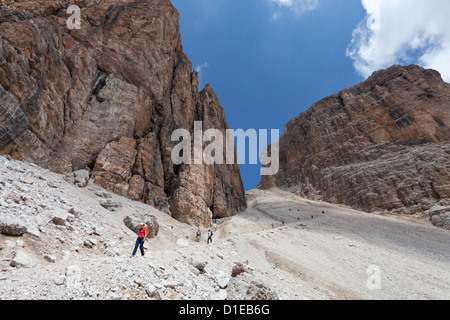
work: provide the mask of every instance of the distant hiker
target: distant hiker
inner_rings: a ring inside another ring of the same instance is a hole
[[[196,241],[199,242],[201,237],[201,233],[199,229],[196,234]]]
[[[133,257],[136,255],[138,247],[139,247],[141,254],[141,256],[144,256],[144,244],[145,240],[148,236],[148,227],[143,223],[140,224],[139,234],[135,244],[135,248],[134,249],[131,257]]]
[[[208,231],[208,236],[207,243],[208,245],[211,241],[212,244],[212,241],[213,231],[211,230]]]

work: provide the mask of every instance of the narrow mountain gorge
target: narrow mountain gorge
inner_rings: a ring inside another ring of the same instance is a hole
[[[182,48],[178,13],[169,0],[0,0],[0,300],[191,300],[404,299],[448,299],[450,256],[450,201],[450,87],[437,71],[414,66],[396,66],[376,72],[365,81],[320,101],[288,123],[279,143],[271,145],[279,150],[279,173],[263,177],[257,189],[244,191],[239,164],[201,164],[173,161],[174,149],[180,158],[193,158],[219,140],[196,139],[197,133],[217,128],[227,146],[227,120],[219,99],[209,84],[199,89],[199,77]],[[191,137],[191,149],[179,148],[178,129]],[[72,4],[80,10],[80,27],[71,25],[74,10],[68,10]],[[149,228],[148,238],[141,238],[135,241],[143,224]],[[133,255],[133,247],[144,242],[140,256]],[[165,308],[168,313],[181,314],[177,308]],[[223,154],[225,159],[235,151],[225,148]]]
[[[0,155],[11,155],[14,159],[30,161],[59,173],[83,171],[100,186],[119,195],[142,201],[168,213],[178,220],[194,225],[210,225],[213,217],[228,217],[246,209],[246,201],[238,164],[230,165],[173,165],[170,153],[176,144],[170,138],[175,129],[186,129],[193,135],[195,121],[202,121],[204,130],[214,128],[224,132],[228,127],[223,110],[212,88],[208,85],[199,92],[199,79],[182,47],[177,11],[168,0],[78,1],[41,0],[6,1],[0,6]],[[68,28],[67,22],[71,15],[66,11],[70,4],[77,4],[81,10],[81,29]]]
[[[286,125],[284,134],[279,141],[280,171],[276,176],[263,177],[259,187],[264,189],[277,187],[305,197],[349,206],[361,211],[415,215],[420,218],[430,216],[435,225],[450,229],[450,85],[444,82],[438,72],[412,65],[407,67],[396,66],[376,72],[364,82],[317,102],[307,111],[294,118]]]

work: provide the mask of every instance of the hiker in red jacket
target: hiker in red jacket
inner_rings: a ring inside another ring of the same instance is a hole
[[[135,244],[135,248],[134,249],[131,257],[133,257],[136,255],[138,247],[140,248],[141,255],[144,256],[144,242],[148,235],[148,229],[145,225],[144,223],[141,223],[139,231],[139,234]]]

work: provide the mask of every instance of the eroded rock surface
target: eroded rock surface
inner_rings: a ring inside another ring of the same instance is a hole
[[[309,198],[347,205],[360,210],[371,212],[385,212],[422,215],[435,205],[450,206],[450,85],[442,81],[438,71],[425,70],[417,66],[394,66],[375,73],[367,80],[353,87],[319,101],[308,110],[289,122],[280,141],[280,171],[275,177],[263,177],[260,187],[264,188],[279,187]]]
[[[204,129],[213,128],[224,131],[228,128],[224,112],[212,88],[208,85],[199,93],[197,73],[192,71],[192,64],[183,52],[178,22],[179,15],[169,0],[121,1],[112,0],[98,1],[15,1],[5,0],[0,7],[0,155],[8,154],[19,160],[31,160],[58,173],[88,170],[96,183],[112,192],[145,202],[169,213],[181,221],[198,225],[210,225],[212,217],[222,217],[234,215],[247,207],[238,165],[174,165],[171,159],[171,151],[176,144],[170,138],[174,130],[184,128],[193,133],[195,121],[203,121]],[[67,28],[67,7],[75,3],[81,8],[81,30]]]

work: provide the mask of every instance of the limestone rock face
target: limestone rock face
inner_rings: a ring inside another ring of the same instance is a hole
[[[246,202],[238,165],[173,165],[170,153],[176,144],[170,138],[175,129],[184,128],[193,134],[195,121],[202,121],[204,128],[215,128],[224,132],[228,128],[224,112],[212,88],[208,86],[199,92],[197,75],[182,48],[178,20],[178,13],[168,0],[43,1],[5,0],[0,7],[0,155],[8,154],[19,160],[30,160],[60,173],[88,169],[94,182],[113,192],[150,204],[168,212],[181,221],[201,225],[209,225],[213,217],[231,216],[246,208]],[[81,29],[69,29],[66,24],[70,15],[66,9],[72,4],[79,5],[81,12]]]
[[[261,188],[279,187],[306,197],[347,205],[360,210],[371,212],[385,212],[422,215],[425,211],[439,204],[446,206],[450,205],[450,85],[442,81],[438,71],[425,70],[417,66],[394,66],[388,69],[376,72],[367,80],[351,88],[317,102],[307,111],[290,121],[285,128],[285,133],[280,140],[280,171],[276,176],[264,177],[260,184]]]

